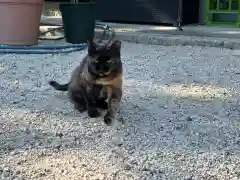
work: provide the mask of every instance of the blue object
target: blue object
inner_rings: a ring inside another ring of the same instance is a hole
[[[87,44],[73,44],[73,45],[55,46],[10,46],[0,45],[0,54],[54,54],[65,53],[69,53],[83,50],[84,49],[87,47]],[[66,49],[70,49],[71,50],[66,50]]]

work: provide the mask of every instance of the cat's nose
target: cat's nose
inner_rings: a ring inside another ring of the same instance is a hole
[[[100,69],[99,70],[99,74],[102,74],[106,71],[102,68]]]

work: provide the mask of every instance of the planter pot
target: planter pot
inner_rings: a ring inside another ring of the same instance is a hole
[[[81,2],[79,3],[63,3],[59,5],[59,7],[60,11],[61,11],[63,24],[65,37],[66,38],[66,42],[74,44],[86,43],[88,41],[86,40],[91,40],[94,38],[95,18],[95,3],[93,2]]]
[[[38,43],[39,31],[39,27],[41,15],[42,8],[44,0],[0,0],[0,25],[1,23],[0,30],[0,44],[5,45],[35,45]]]

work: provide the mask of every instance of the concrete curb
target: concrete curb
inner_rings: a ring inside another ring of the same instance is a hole
[[[190,35],[195,33],[189,31],[191,30],[187,30],[187,34],[181,35],[175,33],[171,34],[171,32],[165,33],[142,32],[120,32],[116,29],[118,29],[117,25],[112,25],[109,22],[109,26],[116,30],[116,34],[115,39],[118,39],[124,41],[137,43],[148,44],[167,46],[195,46],[210,47],[214,47],[232,49],[240,49],[240,38],[239,40],[237,36],[236,39],[230,38],[216,37],[212,37],[212,34],[210,33],[203,32],[202,37],[198,36],[190,36],[186,35],[188,34]],[[62,25],[62,21],[61,18],[50,18],[42,17],[40,22],[50,23],[58,25]],[[97,38],[101,38],[102,36],[102,31],[95,31],[95,37]],[[196,33],[199,34],[200,32]]]
[[[113,39],[118,39],[124,41],[137,43],[148,44],[158,45],[167,46],[195,46],[210,47],[214,47],[232,49],[240,49],[240,41],[238,40],[234,40],[226,38],[206,37],[203,38],[194,36],[184,36],[178,35],[162,34],[134,33],[130,33],[116,32],[115,38]],[[100,37],[101,36],[101,32],[95,32],[96,37]]]

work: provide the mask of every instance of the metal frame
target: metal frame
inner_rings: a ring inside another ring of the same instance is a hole
[[[182,14],[182,0],[179,0],[178,13],[177,24],[177,28],[179,31],[183,31],[182,26],[181,28]]]
[[[232,0],[229,0],[228,3],[228,9],[220,9],[220,0],[216,0],[217,5],[215,9],[211,9],[211,4],[212,0],[206,0],[206,8],[205,21],[207,25],[211,25],[226,26],[233,26],[240,27],[240,0],[237,0],[238,4],[238,9],[236,10],[232,10],[231,8],[232,4]],[[221,20],[219,21],[209,20],[209,14],[235,14],[237,16],[237,20],[234,22],[222,22]]]

